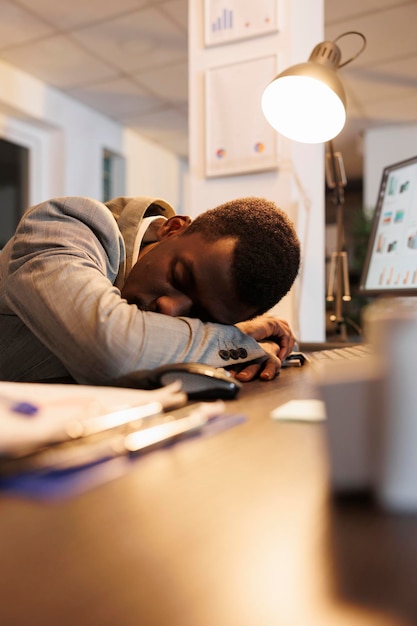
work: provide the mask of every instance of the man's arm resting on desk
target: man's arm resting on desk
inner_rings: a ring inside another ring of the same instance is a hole
[[[245,367],[241,368],[235,375],[240,381],[244,382],[254,379],[257,375],[264,380],[272,380],[278,373],[281,368],[282,362],[290,353],[293,349],[295,344],[295,338],[288,323],[284,320],[267,315],[264,315],[247,321],[236,324],[241,330],[257,340],[268,356],[262,363],[252,363]]]

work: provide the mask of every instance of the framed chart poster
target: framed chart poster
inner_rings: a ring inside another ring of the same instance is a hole
[[[205,0],[204,11],[204,23],[205,45],[210,46],[270,33],[278,30],[277,0]]]
[[[264,88],[276,74],[277,56],[269,56],[207,70],[206,75],[206,177],[222,176],[276,169],[278,165],[278,134],[267,122],[261,110],[261,98]]]

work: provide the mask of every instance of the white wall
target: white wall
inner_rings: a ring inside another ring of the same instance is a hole
[[[130,196],[140,195],[160,197],[166,200],[175,208],[178,213],[188,214],[187,196],[184,189],[187,183],[188,164],[183,160],[178,158],[172,153],[140,137],[129,129],[125,129],[123,135],[124,152],[127,156],[126,169],[126,185]]]
[[[254,195],[267,197],[287,212],[296,224],[302,242],[303,262],[301,274],[294,289],[276,308],[274,312],[290,321],[301,341],[323,341],[325,337],[324,206],[324,174],[323,145],[309,146],[288,141],[281,137],[279,150],[280,162],[277,170],[268,172],[212,178],[205,178],[205,124],[204,77],[207,69],[277,54],[279,65],[279,71],[292,64],[307,60],[314,46],[323,39],[324,20],[323,9],[323,0],[276,0],[280,24],[279,32],[211,47],[204,47],[203,32],[204,0],[189,0],[189,49],[190,163],[190,203],[192,216],[233,198]],[[242,133],[246,121],[242,120]]]
[[[381,180],[383,169],[387,166],[415,156],[417,155],[417,124],[403,124],[371,129],[366,132],[364,139],[364,208],[368,215],[372,214],[376,204],[379,186]]]

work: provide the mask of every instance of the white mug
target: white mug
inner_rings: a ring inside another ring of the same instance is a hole
[[[366,341],[372,345],[382,365],[382,373],[380,391],[382,395],[380,423],[378,430],[375,481],[375,489],[377,497],[383,507],[389,510],[399,512],[417,512],[417,298],[400,298],[381,299],[368,306],[364,311],[363,317]]]

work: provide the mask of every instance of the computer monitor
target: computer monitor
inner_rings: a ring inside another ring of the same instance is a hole
[[[379,190],[367,252],[359,287],[359,292],[364,295],[386,296],[393,295],[417,295],[417,155],[416,157],[388,166],[384,168]]]

